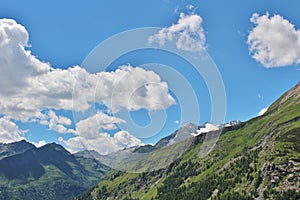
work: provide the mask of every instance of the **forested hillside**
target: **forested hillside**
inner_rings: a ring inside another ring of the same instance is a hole
[[[223,129],[220,137],[214,148],[206,157],[202,158],[198,156],[205,134],[197,136],[187,151],[178,159],[166,168],[150,172],[140,173],[135,173],[117,172],[102,181],[95,187],[86,192],[80,199],[197,199],[253,199],[257,198],[264,199],[300,199],[300,98],[300,82],[295,87],[288,91],[269,107],[265,114],[242,123],[238,125]]]

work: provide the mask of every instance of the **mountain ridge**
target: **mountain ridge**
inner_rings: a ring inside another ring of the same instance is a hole
[[[224,127],[220,137],[213,149],[206,157],[200,159],[198,155],[207,133],[196,136],[193,142],[184,154],[169,165],[162,169],[148,172],[140,173],[117,172],[98,183],[97,187],[90,190],[78,199],[92,199],[90,194],[93,194],[93,199],[300,199],[300,150],[299,146],[300,130],[300,100],[299,89],[300,83],[284,94],[271,105],[265,114],[251,119],[231,127]]]
[[[67,199],[80,194],[90,187],[103,177],[110,168],[102,164],[98,161],[94,159],[72,154],[59,144],[54,143],[50,143],[38,148],[25,141],[21,141],[11,144],[6,144],[6,146],[22,146],[32,146],[27,150],[4,158],[0,160],[0,186],[1,192],[0,199]]]
[[[24,140],[21,140],[21,141],[9,143],[8,144],[4,143],[0,143],[0,160],[6,157],[8,157],[17,154],[22,153],[30,149],[37,148],[34,145]]]

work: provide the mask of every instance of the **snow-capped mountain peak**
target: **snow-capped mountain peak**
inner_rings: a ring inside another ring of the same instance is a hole
[[[197,136],[203,133],[207,133],[207,132],[219,130],[221,128],[217,125],[215,125],[210,123],[206,123],[195,132],[197,133],[190,133],[194,136]]]

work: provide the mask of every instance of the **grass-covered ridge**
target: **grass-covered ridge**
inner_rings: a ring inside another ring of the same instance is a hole
[[[300,195],[299,191],[300,185],[300,151],[299,147],[300,133],[300,83],[283,95],[269,107],[268,111],[262,116],[256,117],[237,126],[223,129],[222,133],[218,141],[213,150],[204,158],[199,158],[198,154],[202,144],[203,136],[196,137],[193,143],[185,153],[178,159],[170,165],[163,169],[157,171],[138,174],[133,174],[121,172],[117,172],[105,180],[100,182],[96,187],[86,193],[81,199],[209,199],[253,199],[257,198],[264,199],[299,199]]]

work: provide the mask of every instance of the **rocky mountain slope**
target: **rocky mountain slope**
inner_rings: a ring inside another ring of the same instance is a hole
[[[300,83],[283,95],[268,108],[267,112],[263,115],[233,126],[223,128],[221,135],[214,148],[205,158],[199,157],[199,152],[203,144],[204,138],[214,133],[214,131],[200,134],[193,138],[192,144],[188,148],[181,156],[169,165],[161,169],[139,173],[133,173],[118,171],[109,176],[104,180],[100,181],[96,187],[92,188],[83,195],[77,199],[178,199],[290,199],[300,199],[300,103]],[[172,149],[172,145],[163,148],[165,152]],[[157,160],[156,165],[160,165],[163,160]],[[155,151],[153,151],[153,158],[155,155]],[[157,154],[162,154],[158,150]]]

